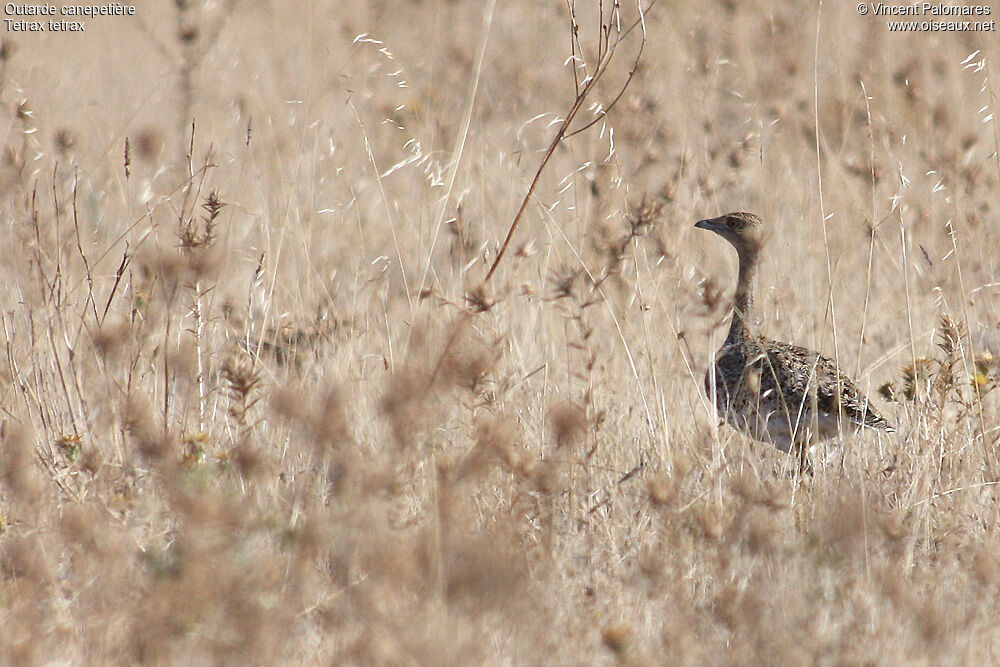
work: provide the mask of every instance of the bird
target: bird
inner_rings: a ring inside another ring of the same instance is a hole
[[[831,439],[847,429],[864,428],[893,432],[894,428],[872,405],[853,380],[843,373],[833,361],[810,349],[769,339],[756,331],[752,317],[757,270],[765,240],[765,227],[758,216],[745,212],[733,212],[715,218],[699,220],[694,227],[718,234],[736,249],[738,257],[738,276],[729,331],[705,377],[705,390],[721,418],[732,427],[755,440],[771,443],[784,452],[797,455],[800,472],[813,472],[808,457],[809,446]]]

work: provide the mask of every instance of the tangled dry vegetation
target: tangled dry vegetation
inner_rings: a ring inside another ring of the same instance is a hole
[[[996,600],[1000,591],[998,367],[998,136],[995,122],[997,42],[984,33],[891,35],[880,22],[838,2],[802,10],[798,2],[655,4],[646,19],[647,44],[629,85],[607,118],[598,118],[628,80],[642,32],[634,30],[579,110],[575,127],[597,124],[555,144],[497,271],[483,283],[545,152],[600,57],[596,2],[578,2],[579,42],[573,44],[564,2],[180,2],[143,5],[137,19],[94,20],[80,37],[4,35],[0,71],[4,119],[0,429],[0,662],[454,664],[985,664],[1000,661]],[[890,437],[844,435],[847,456],[807,479],[791,475],[789,457],[717,426],[701,388],[701,376],[722,335],[733,279],[733,261],[690,229],[697,219],[737,209],[756,211],[775,228],[758,295],[764,332],[837,357],[898,427]],[[635,7],[622,7],[622,26],[635,21]]]

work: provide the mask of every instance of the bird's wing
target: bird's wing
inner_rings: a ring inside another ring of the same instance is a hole
[[[809,349],[776,341],[765,340],[760,343],[766,351],[767,362],[772,368],[777,383],[790,410],[798,411],[802,402],[807,400],[815,381],[816,407],[823,413],[833,416],[842,415],[856,424],[879,429],[892,430],[890,425],[870,404],[867,398],[849,377],[839,370],[833,361]]]

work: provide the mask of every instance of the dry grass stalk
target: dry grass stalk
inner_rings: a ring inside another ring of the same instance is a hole
[[[1000,438],[994,196],[1000,182],[990,70],[998,47],[942,33],[870,38],[883,24],[829,3],[805,21],[793,2],[756,7],[712,0],[699,6],[602,2],[437,5],[347,0],[275,30],[258,4],[179,1],[107,25],[95,20],[72,43],[72,54],[104,65],[50,77],[71,43],[7,35],[0,43],[0,98],[9,129],[0,161],[4,232],[0,368],[0,663],[592,664],[882,664],[988,664],[1000,639],[994,612],[998,584],[996,449]],[[779,337],[860,361],[854,378],[886,388],[898,433],[874,443],[843,437],[845,457],[808,480],[789,477],[777,457],[710,424],[700,381],[731,299],[723,261],[689,232],[700,211],[758,209],[778,224],[776,258],[762,269],[761,326]],[[673,45],[633,59],[645,36]],[[300,4],[276,0],[272,13],[301,16]],[[835,300],[837,327],[824,319],[824,300]]]

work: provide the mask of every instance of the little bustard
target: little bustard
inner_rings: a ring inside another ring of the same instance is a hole
[[[872,406],[853,381],[839,370],[834,362],[809,349],[768,339],[755,332],[751,318],[757,266],[764,241],[764,228],[759,218],[751,213],[735,212],[712,219],[701,220],[694,226],[712,231],[726,239],[738,252],[739,270],[729,333],[705,377],[705,388],[710,399],[714,398],[719,415],[732,426],[756,440],[770,442],[783,451],[797,453],[801,470],[811,470],[807,458],[807,444],[828,439],[849,428],[866,427],[892,432],[893,428]]]

